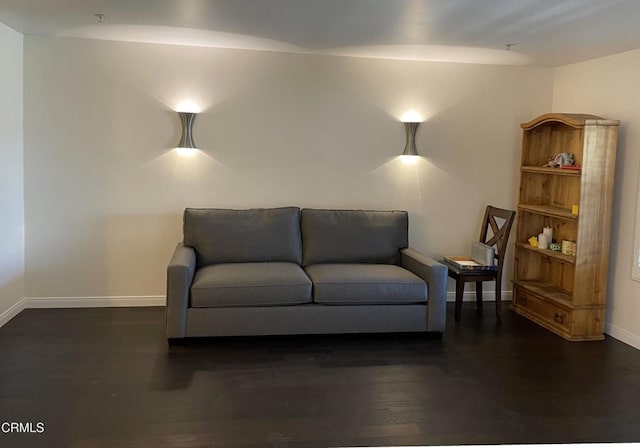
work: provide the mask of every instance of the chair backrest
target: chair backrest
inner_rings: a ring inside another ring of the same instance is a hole
[[[487,244],[488,246],[495,247],[495,255],[497,271],[500,273],[502,272],[503,262],[512,225],[516,215],[516,211],[502,209],[489,205],[486,209],[480,235],[480,242]]]

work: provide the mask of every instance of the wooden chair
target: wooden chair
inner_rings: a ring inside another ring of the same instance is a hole
[[[502,319],[501,290],[503,263],[511,228],[516,214],[515,211],[502,209],[491,206],[487,206],[480,235],[479,241],[495,248],[495,270],[464,270],[448,265],[448,276],[456,280],[455,321],[459,323],[461,312],[465,282],[476,282],[476,302],[478,310],[482,310],[482,282],[495,280],[495,286],[496,317],[499,323]]]

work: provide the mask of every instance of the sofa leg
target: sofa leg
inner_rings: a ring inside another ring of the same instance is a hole
[[[169,346],[175,346],[184,345],[185,342],[185,338],[167,338],[167,342]]]
[[[427,338],[432,339],[438,340],[442,339],[443,333],[444,332],[436,331],[427,331],[426,334]]]

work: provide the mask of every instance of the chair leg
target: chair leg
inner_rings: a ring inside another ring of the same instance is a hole
[[[465,282],[459,277],[456,281],[456,295],[455,308],[455,312],[454,319],[456,323],[460,321],[464,290]]]
[[[478,310],[482,310],[483,306],[483,287],[482,282],[476,282],[476,305]]]
[[[496,279],[495,292],[496,314],[497,321],[500,322],[502,321],[502,316],[501,293],[501,278],[499,275]]]

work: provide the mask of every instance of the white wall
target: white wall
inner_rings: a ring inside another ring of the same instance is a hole
[[[631,279],[635,221],[640,175],[640,86],[637,81],[640,70],[640,50],[615,55],[558,68],[556,72],[553,101],[553,111],[590,113],[621,121],[617,156],[609,276],[608,303],[606,317],[606,332],[640,349],[640,283]]]
[[[0,326],[19,311],[17,308],[24,296],[24,226],[23,189],[23,44],[22,35],[0,23],[0,55],[2,55],[2,68],[0,72]]]
[[[25,36],[25,132],[27,297],[71,297],[164,295],[165,266],[181,233],[181,212],[186,207],[243,207],[295,205],[309,207],[407,209],[410,213],[410,244],[432,255],[464,253],[477,234],[485,204],[515,207],[521,135],[519,123],[548,111],[552,101],[553,69],[375,60]],[[202,151],[191,159],[181,158],[171,148],[177,144],[180,128],[178,116],[173,110],[182,99],[196,101],[204,111],[195,119],[194,138]],[[418,128],[417,143],[424,160],[411,167],[396,159],[404,147],[404,129],[398,118],[408,109],[416,109],[427,120]]]

